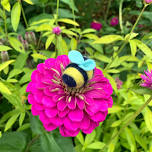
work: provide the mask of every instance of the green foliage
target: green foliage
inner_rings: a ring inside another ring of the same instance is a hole
[[[152,5],[144,5],[143,0],[117,0],[113,3],[111,0],[105,1],[93,0],[60,0],[59,7],[56,0],[29,0],[17,1],[1,0],[0,5],[0,100],[0,152],[78,152],[120,152],[125,151],[138,152],[152,152],[152,102],[149,103],[143,110],[139,111],[139,115],[130,122],[128,122],[137,112],[139,108],[143,106],[152,94],[151,90],[140,86],[141,80],[140,75],[147,69],[152,70],[152,34],[151,29],[152,19],[151,17]],[[38,118],[31,115],[31,105],[28,104],[26,90],[27,85],[31,80],[31,74],[36,68],[38,64],[49,58],[55,58],[59,55],[66,54],[71,50],[77,50],[86,56],[95,60],[97,68],[103,71],[104,76],[108,78],[113,88],[113,107],[108,110],[108,115],[105,121],[100,124],[91,134],[85,135],[81,132],[74,138],[65,138],[60,135],[58,129],[51,132],[46,132]],[[89,26],[94,19],[102,23],[102,28],[99,32]],[[115,26],[110,25],[111,18],[119,15],[119,25]],[[52,29],[59,26],[61,30],[61,34],[55,34]],[[119,89],[116,79],[119,78],[123,81],[123,85]]]

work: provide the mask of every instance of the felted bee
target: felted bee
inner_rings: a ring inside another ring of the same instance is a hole
[[[73,50],[74,51],[70,51],[68,55],[69,59],[71,62],[65,69],[63,73],[62,78],[63,82],[69,87],[78,88],[80,88],[87,84],[88,81],[92,79],[94,71],[94,69],[96,65],[94,60],[83,57],[81,53]]]

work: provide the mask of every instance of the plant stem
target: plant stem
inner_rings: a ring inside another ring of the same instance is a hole
[[[56,26],[58,24],[57,19],[58,21],[59,11],[58,13],[59,5],[60,0],[57,0],[57,4],[56,15],[57,15],[56,18]]]
[[[132,34],[134,30],[140,19],[144,11],[147,6],[148,5],[144,5],[144,6],[137,19],[133,27],[132,28],[131,33],[130,31],[130,36]]]
[[[114,135],[109,142],[109,143],[106,144],[106,146],[104,146],[102,150],[103,150],[110,145],[113,140],[118,136],[119,136],[122,131],[137,117],[147,105],[151,102],[152,98],[152,96],[150,96],[150,98],[136,111],[131,117],[122,127],[119,131],[119,132]]]
[[[23,17],[26,27],[27,29],[28,25],[27,20],[25,15],[23,7],[22,8],[22,3],[20,1],[21,9]]]
[[[122,33],[123,33],[123,29],[122,16],[122,12],[123,0],[120,1],[119,10],[119,21],[121,32]]]
[[[107,21],[108,14],[109,12],[109,8],[110,10],[112,0],[109,0],[108,3],[107,9],[105,15],[104,19],[106,23]]]
[[[4,18],[4,23],[5,29],[6,39],[8,36],[7,26],[6,17],[5,10],[3,9],[4,16],[3,20]]]
[[[131,35],[133,32],[141,17],[145,9],[148,5],[144,5],[144,6],[137,19],[131,30],[131,32],[129,34],[128,38],[125,40],[124,41],[122,45],[117,52],[117,55],[116,53],[115,57],[119,55],[119,54],[123,49],[125,47],[129,40]],[[108,64],[107,65],[104,70],[107,70],[113,62],[113,60],[114,62],[113,57],[111,57],[111,62]]]
[[[40,136],[41,135],[38,135],[34,137],[28,144],[25,150],[25,152],[29,152],[29,150],[32,145]]]

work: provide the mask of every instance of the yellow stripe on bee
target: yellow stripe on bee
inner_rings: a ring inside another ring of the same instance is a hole
[[[68,67],[67,70],[66,68],[63,74],[67,74],[68,75],[74,79],[76,83],[76,88],[79,88],[83,86],[84,84],[84,78],[82,74],[81,75],[81,71],[80,73],[76,68],[72,67]]]

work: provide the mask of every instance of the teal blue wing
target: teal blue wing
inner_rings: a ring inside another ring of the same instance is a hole
[[[85,62],[78,66],[81,68],[86,71],[90,71],[94,69],[96,66],[96,65],[95,61],[91,59],[86,59],[88,60],[84,61]]]
[[[77,51],[73,50],[71,51],[70,51],[68,55],[69,59],[72,63],[81,64],[84,62],[84,59],[81,53]]]

